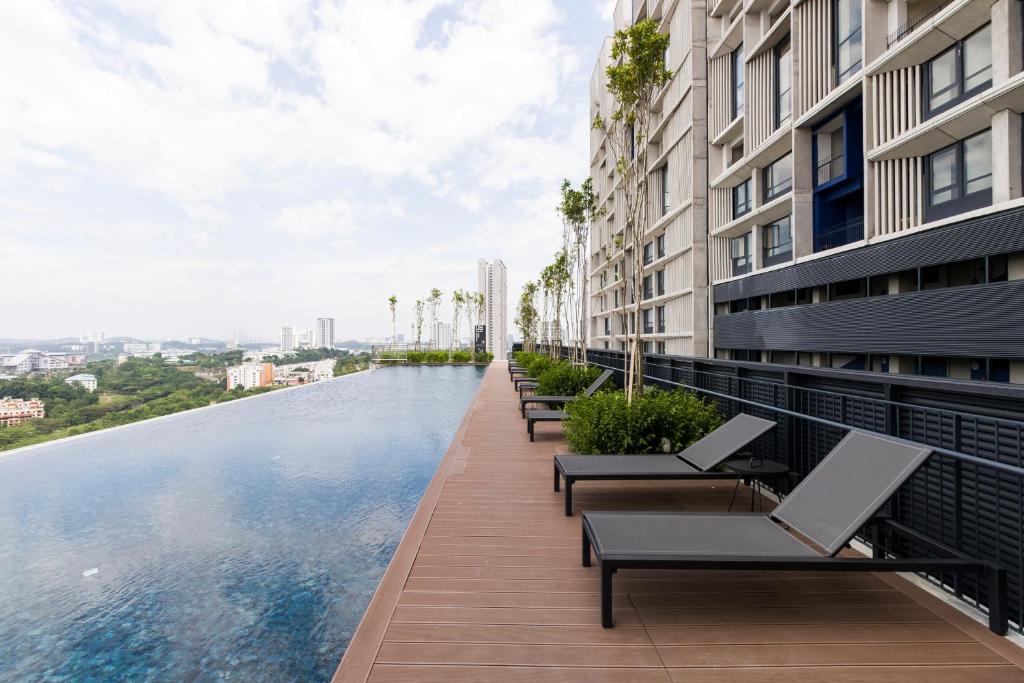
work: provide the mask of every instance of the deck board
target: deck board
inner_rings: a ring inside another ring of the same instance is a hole
[[[858,573],[807,572],[621,571],[614,585],[615,629],[599,627],[598,570],[580,567],[580,517],[565,518],[561,494],[552,492],[552,455],[563,448],[559,425],[538,425],[537,441],[530,444],[504,364],[493,363],[426,494],[333,680],[340,682],[448,681],[493,681],[531,683],[574,681],[702,682],[847,681],[1000,683],[1024,680],[1023,657],[1016,646],[899,577]],[[732,482],[594,482],[575,487],[576,509],[625,509],[714,510],[727,508]],[[741,487],[742,504],[749,504],[749,491]]]

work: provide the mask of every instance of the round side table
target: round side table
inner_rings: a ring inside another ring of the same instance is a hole
[[[728,469],[740,475],[737,479],[728,510],[731,511],[737,494],[740,483],[743,479],[750,479],[752,488],[751,505],[751,512],[754,512],[754,501],[757,497],[759,512],[762,508],[764,484],[763,479],[780,477],[789,473],[791,469],[786,465],[775,461],[745,456],[727,460],[723,465]]]

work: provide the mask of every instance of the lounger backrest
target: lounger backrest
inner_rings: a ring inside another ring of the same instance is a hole
[[[849,433],[818,466],[814,468],[771,514],[773,518],[790,526],[834,555],[851,539],[860,528],[896,491],[933,452],[928,448],[854,430]]]
[[[606,369],[601,374],[584,392],[587,397],[591,396],[610,378],[613,373],[613,370]]]
[[[726,460],[738,451],[775,426],[776,422],[740,413],[707,435],[694,443],[679,454],[686,461],[703,471],[707,471]]]

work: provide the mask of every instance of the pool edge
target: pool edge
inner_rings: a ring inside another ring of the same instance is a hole
[[[463,418],[423,495],[382,578],[379,583],[332,678],[330,683],[365,683],[368,679],[378,651],[409,575],[431,517],[438,502],[445,482],[464,459],[459,457],[466,431],[477,408],[487,372],[503,361],[492,361],[465,411]]]

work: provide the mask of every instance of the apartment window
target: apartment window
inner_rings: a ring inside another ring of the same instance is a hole
[[[656,242],[657,258],[662,258],[666,255],[665,242],[665,235],[663,234],[656,237]]]
[[[790,216],[781,219],[763,227],[763,265],[767,267],[790,261],[792,257],[792,237]]]
[[[736,118],[742,114],[744,109],[744,52],[742,44],[732,52],[731,61],[731,73],[733,86],[732,91],[731,107],[732,119]]]
[[[792,154],[789,153],[763,169],[764,201],[767,202],[792,190]]]
[[[666,346],[665,342],[656,342],[656,353],[662,355],[666,354]]]
[[[659,306],[655,308],[656,313],[656,317],[657,333],[663,333],[666,331],[665,318],[665,306]]]
[[[950,216],[990,205],[992,201],[992,156],[991,131],[987,130],[949,146],[926,157],[926,195],[927,199],[926,219],[930,221]]]
[[[643,312],[643,333],[647,334],[651,334],[654,332],[653,309],[645,309]]]
[[[630,124],[629,129],[629,142],[630,158],[631,160],[635,159],[636,155],[636,141],[635,128],[633,124]]]
[[[926,118],[950,108],[976,94],[992,86],[992,54],[991,25],[987,25],[953,46],[924,65],[925,113]]]
[[[646,300],[651,298],[654,296],[653,289],[653,280],[652,275],[648,275],[643,278],[643,299]]]
[[[816,186],[821,186],[845,175],[846,166],[845,149],[845,129],[843,116],[839,115],[820,128],[815,135],[814,144],[816,159],[816,167],[815,182]]]
[[[860,71],[862,62],[862,31],[861,0],[833,0],[834,33],[835,39],[834,51],[835,79],[837,85],[843,83]]]
[[[665,273],[664,269],[655,272],[655,277],[656,295],[661,296],[665,294]]]
[[[750,212],[752,208],[751,187],[751,180],[749,178],[732,189],[733,197],[733,219],[738,218]]]
[[[788,36],[774,48],[774,67],[775,71],[774,86],[774,102],[775,128],[777,129],[788,123],[791,118],[791,101],[792,71],[791,48]]]
[[[742,141],[730,147],[729,153],[729,165],[734,164],[741,160],[744,155],[744,147]]]
[[[752,267],[751,258],[751,232],[739,237],[732,238],[730,243],[731,249],[732,270],[733,276],[749,273]]]
[[[669,190],[669,177],[668,164],[664,164],[660,170],[660,177],[662,196],[662,216],[668,213],[670,207]]]
[[[654,254],[654,246],[653,242],[647,242],[643,247],[643,259],[644,265],[650,264],[654,259],[653,252]]]
[[[604,319],[604,335],[608,336],[611,335],[611,320],[609,316]]]

